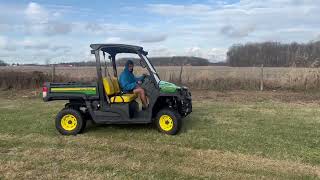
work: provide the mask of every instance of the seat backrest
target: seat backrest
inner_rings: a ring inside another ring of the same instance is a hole
[[[111,79],[113,84],[115,94],[116,93],[117,94],[121,92],[121,91],[118,80],[116,77],[112,77]]]
[[[116,93],[115,90],[114,86],[113,85],[113,81],[109,78],[111,77],[104,77],[103,79],[103,83],[105,92],[107,95],[108,96],[114,95]]]

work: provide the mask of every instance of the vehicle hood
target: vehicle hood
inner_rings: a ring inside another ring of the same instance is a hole
[[[159,82],[160,92],[163,93],[174,93],[178,91],[176,90],[182,88],[172,83],[165,81],[161,81]]]

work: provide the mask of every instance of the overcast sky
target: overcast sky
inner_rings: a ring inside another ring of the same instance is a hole
[[[126,43],[144,46],[151,56],[166,56],[189,55],[207,58],[212,61],[224,60],[227,49],[233,44],[240,43],[270,41],[290,42],[294,41],[307,43],[311,41],[320,40],[320,0],[230,0],[220,1],[208,0],[204,1],[186,0],[170,0],[160,1],[150,0],[146,1],[140,0],[107,1],[103,0],[57,0],[53,1],[45,0],[30,1],[20,0],[0,1],[0,58],[10,63],[16,62],[23,63],[36,63],[72,61],[80,61],[94,59],[89,53],[89,44],[94,43]]]

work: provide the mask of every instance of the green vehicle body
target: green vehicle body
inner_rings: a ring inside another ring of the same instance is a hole
[[[160,87],[160,92],[165,93],[176,93],[178,89],[180,89],[182,88],[172,83],[164,81],[160,81],[159,85]]]

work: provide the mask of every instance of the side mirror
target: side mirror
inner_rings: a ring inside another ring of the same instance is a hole
[[[140,58],[140,63],[141,67],[145,68],[146,66],[146,65]]]

